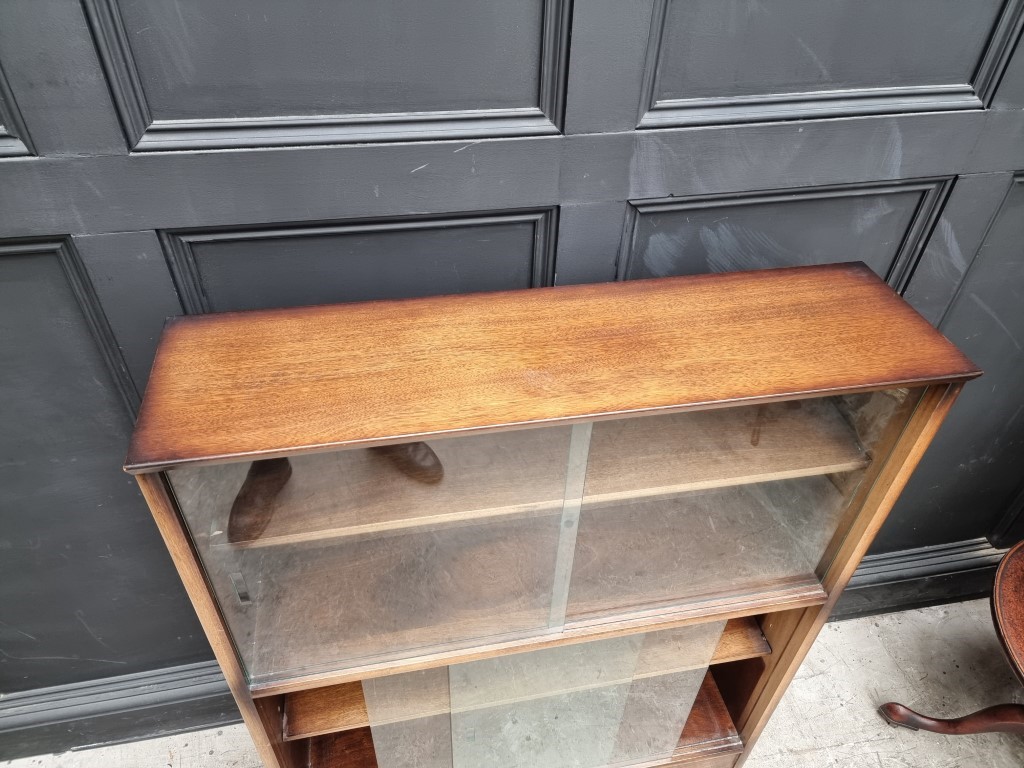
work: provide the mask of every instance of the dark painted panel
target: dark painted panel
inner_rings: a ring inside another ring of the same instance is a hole
[[[623,225],[628,204],[623,202],[609,202],[593,204],[561,207],[559,213],[559,239],[556,264],[556,283],[562,285],[613,281],[615,277]]]
[[[1020,492],[1010,505],[1006,513],[999,522],[990,536],[993,545],[999,547],[1011,547],[1024,539],[1024,485],[1023,483]]]
[[[905,242],[930,187],[910,185],[860,189],[835,189],[744,198],[638,204],[633,231],[620,272],[624,279],[631,279],[847,261],[863,261],[884,279],[892,274],[895,282],[910,265],[902,263],[911,260],[915,243]]]
[[[91,39],[81,5],[76,2],[58,2],[34,0],[4,0],[0,5],[0,51],[3,66],[35,152],[41,155],[122,154],[127,151],[125,140],[111,101],[108,85]],[[47,235],[69,230],[52,228]]]
[[[242,233],[172,234],[166,237],[179,286],[189,312],[222,311],[505,289],[552,284],[553,214],[535,212],[473,218],[350,224],[326,227]]]
[[[128,416],[61,262],[58,245],[7,246],[0,254],[0,309],[3,331],[0,335],[0,395],[5,407],[4,427],[0,432],[0,573],[0,689],[9,692],[135,671],[163,664],[207,658],[209,649],[154,525],[132,479],[120,470],[130,427]]]
[[[841,597],[833,613],[833,618],[849,618],[985,596],[991,592],[995,570],[1004,553],[994,547],[984,537],[933,546],[868,555],[864,560]]]
[[[526,208],[558,204],[559,140],[551,139],[440,142],[269,150],[257,152],[165,153],[119,157],[52,158],[4,164],[4,183],[0,185],[0,236],[10,232],[44,234],[56,231],[87,234],[154,229],[233,226],[287,221],[332,220],[344,217],[397,216],[418,213]]]
[[[1024,484],[1024,322],[1024,180],[1016,181],[963,282],[955,301],[939,328],[986,372],[983,377],[967,386],[876,541],[875,551],[901,549],[989,535]]]
[[[994,109],[1024,109],[1024,46],[1019,43],[1009,61],[1002,79],[995,93],[995,97],[992,105]]]
[[[87,717],[81,719],[49,723],[0,734],[0,759],[5,760],[134,741],[162,737],[178,733],[241,723],[241,717],[231,695],[226,692],[220,695],[194,700],[174,701],[161,705]],[[62,707],[55,702],[53,709],[58,712]],[[111,768],[128,768],[128,766],[111,766]],[[130,700],[125,703],[130,707]]]
[[[1024,165],[1024,111],[991,111],[780,123],[701,130],[688,129],[560,137],[267,150],[259,152],[165,153],[138,156],[49,158],[5,163],[0,193],[0,237],[44,235],[57,231],[78,234],[313,220],[473,210],[493,210],[720,193],[981,172],[1001,172]]]
[[[939,218],[904,296],[911,305],[935,326],[939,323],[950,305],[962,280],[981,244],[990,223],[1007,191],[1012,180],[1011,173],[962,176],[958,178]]]
[[[144,392],[160,335],[167,317],[183,314],[183,310],[175,290],[158,236],[153,230],[74,237],[74,244],[89,274],[138,393]]]
[[[372,2],[279,4],[265,0],[233,0],[212,5],[190,0],[159,4],[112,0],[84,0],[93,33],[129,143],[137,151],[375,142],[436,138],[554,134],[561,122],[570,7],[569,0],[534,0],[510,4],[441,0],[430,3]]]
[[[218,665],[212,660],[175,666],[165,669],[127,674],[4,695],[0,700],[0,760],[48,752],[60,752],[72,748],[156,736],[187,729],[239,721],[240,716]]]
[[[654,100],[737,96],[845,89],[969,83],[1004,0],[972,0],[970,13],[964,13],[961,0],[776,0],[768,4],[750,0],[669,0]]]
[[[158,3],[122,0],[118,3],[148,102],[155,119],[174,119],[382,113],[538,106],[538,66],[541,47],[542,2],[484,3],[474,0],[440,0],[410,3],[399,0],[350,0],[346,2],[281,3],[276,0],[223,0],[214,4],[197,0],[170,0]]]
[[[629,131],[636,127],[644,77],[645,57],[651,32],[652,10],[656,0],[590,0],[576,3],[573,11],[572,32],[572,55],[570,60],[565,123],[567,133]]]
[[[31,154],[30,145],[27,138],[27,132],[3,69],[0,66],[0,158],[22,156]]]
[[[987,100],[1005,62],[1003,56],[1014,28],[1010,21],[1020,4],[1014,0],[1005,5],[1007,17],[1000,23],[1003,0],[977,0],[967,14],[958,0],[825,0],[777,0],[769,5],[749,0],[661,0],[655,11],[651,50],[648,56],[648,83],[644,96],[644,126],[771,119],[781,116],[812,116],[981,107]]]

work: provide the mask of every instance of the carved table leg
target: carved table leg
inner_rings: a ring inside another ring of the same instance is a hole
[[[998,732],[1024,734],[1024,705],[1008,704],[993,706],[959,718],[951,719],[937,719],[924,716],[898,703],[892,702],[881,705],[878,712],[892,725],[950,735],[961,735]]]

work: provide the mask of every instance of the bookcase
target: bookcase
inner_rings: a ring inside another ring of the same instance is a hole
[[[741,764],[964,382],[981,372],[864,265],[846,264],[507,292],[192,316],[172,319],[164,330],[125,466],[140,485],[264,762],[270,768],[477,768],[600,768],[604,766],[732,766]]]

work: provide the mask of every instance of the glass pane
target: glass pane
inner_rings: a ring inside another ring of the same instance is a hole
[[[244,463],[174,469],[168,475],[252,682],[269,683],[311,673],[340,671],[478,645],[555,634],[566,625],[663,614],[704,601],[738,598],[759,592],[815,588],[859,504],[859,488],[887,453],[922,391],[897,390],[513,431]]]
[[[452,747],[448,668],[441,667],[363,681],[362,686],[376,757],[377,768],[452,768]]]
[[[763,405],[598,422],[593,427],[567,607],[567,621],[591,621],[646,610],[668,610],[685,603],[818,583],[822,561],[848,507],[889,428],[899,430],[920,391],[893,390],[862,395],[799,400]]]
[[[175,469],[167,473],[252,680],[262,682],[476,644],[487,638],[509,638],[549,631],[553,580],[558,547],[571,428],[558,427],[438,440],[378,449],[359,449],[245,463]]]
[[[633,636],[560,647],[450,667],[452,714],[452,751],[454,768],[477,768],[484,765],[499,768],[596,768],[607,764],[614,749],[617,732],[629,696],[632,679],[644,636]]]
[[[396,768],[415,765],[427,768],[595,768],[667,759],[674,751],[725,624],[713,623],[540,650],[362,682],[379,767]]]

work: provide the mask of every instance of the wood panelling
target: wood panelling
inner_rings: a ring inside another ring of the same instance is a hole
[[[339,302],[545,286],[553,284],[557,210],[509,212],[491,216],[460,216],[298,226],[251,230],[166,232],[162,237],[170,267],[187,313],[229,311]],[[338,280],[324,280],[327,275],[338,275]]]
[[[289,450],[398,442],[419,436],[461,433],[502,425],[579,420],[588,417],[808,395],[829,390],[913,383],[946,376],[973,377],[979,371],[863,266],[843,265],[781,270],[463,296],[191,317],[174,320],[165,331],[126,464],[132,472],[185,463],[286,454]],[[750,318],[757,318],[758,346],[744,343]],[[390,370],[387,379],[378,375],[385,349]],[[304,394],[316,385],[318,400],[310,405]],[[652,375],[639,381],[628,372],[648,369]],[[571,327],[557,322],[568,311],[575,316]],[[437,350],[447,348],[454,354],[438,359]]]
[[[691,199],[644,200],[632,202],[627,221],[618,277],[628,279],[862,260],[901,294],[914,272],[953,182],[947,178],[882,184],[850,185],[751,195],[710,196]]]
[[[156,153],[145,156],[69,156],[32,163],[5,163],[5,184],[0,185],[0,232],[8,236],[46,235],[53,232],[88,233],[227,226],[333,220],[339,217],[397,217],[415,214],[447,215],[453,211],[487,211],[616,202],[618,232],[626,200],[714,194],[991,172],[1024,166],[1024,112],[971,110],[963,112],[729,126],[720,129],[598,134],[561,138],[380,144],[326,148],[267,149],[258,154],[258,163],[246,152],[212,152],[198,157],[187,153]],[[80,205],[83,198],[104,204]],[[900,152],[879,150],[890,145]]]
[[[892,527],[885,532],[885,544],[889,549],[939,544],[956,538],[967,508],[983,531],[991,531],[1024,488],[1020,467],[1024,466],[1024,413],[1021,381],[1024,370],[1024,319],[1020,286],[1024,278],[1024,175],[1018,175],[1009,187],[957,295],[938,327],[986,369],[987,385],[965,390],[918,472],[909,481],[906,498],[897,504],[895,513],[904,519],[912,514],[926,515],[929,523],[924,531]]]
[[[287,7],[271,2],[229,2],[211,8],[192,3],[158,6],[120,3],[116,0],[87,0],[86,9],[129,142],[136,151],[148,151],[555,134],[561,121],[570,9],[568,0],[542,0],[491,7],[464,0],[446,0],[441,4],[408,6],[397,2]]]
[[[150,669],[153,654],[195,660],[203,658],[206,643],[135,488],[116,472],[116,463],[131,430],[130,404],[135,395],[87,274],[71,241],[60,239],[0,243],[0,397],[5,406],[0,467],[0,526],[3,530],[3,553],[0,557],[0,596],[5,612],[0,628],[0,656],[4,689],[10,693]],[[123,625],[125,611],[139,620]]]
[[[955,298],[959,284],[969,269],[983,241],[993,217],[998,210],[1012,182],[1011,174],[982,174],[958,177],[941,211],[932,233],[927,237],[926,246],[903,294],[904,298],[933,325],[938,326]]]
[[[806,0],[779,0],[768,9],[737,0],[658,1],[654,8],[639,127],[644,128],[809,117],[836,117],[870,113],[972,109],[987,106],[1020,30],[1019,19],[1024,4],[1018,1],[982,0],[965,15],[957,4],[918,0],[820,4]]]

